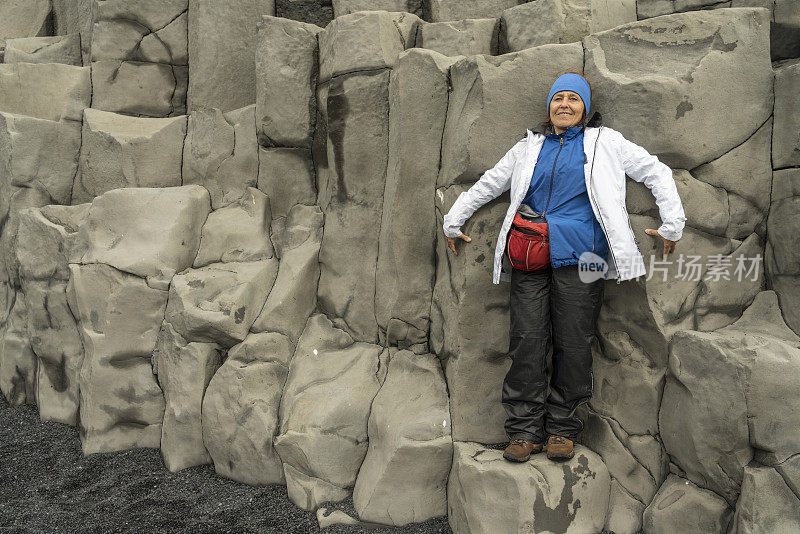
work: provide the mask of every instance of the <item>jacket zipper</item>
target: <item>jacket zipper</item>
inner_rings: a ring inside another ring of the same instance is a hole
[[[544,217],[549,207],[552,191],[554,174],[556,166],[557,160],[563,147],[563,133],[560,139],[560,144],[559,149],[553,163],[551,174],[550,184],[547,201],[545,209],[542,214],[542,217]]]
[[[598,207],[597,211],[600,216],[600,222],[605,235],[608,236],[603,220],[601,211],[593,193],[593,169],[596,157],[596,151],[600,133],[602,130],[602,126],[598,131],[593,152],[593,159],[590,171],[589,184],[589,192],[592,199]],[[608,247],[615,265],[617,272],[616,280],[617,284],[621,283],[620,274],[616,258],[611,245],[610,240],[607,240],[608,244]]]

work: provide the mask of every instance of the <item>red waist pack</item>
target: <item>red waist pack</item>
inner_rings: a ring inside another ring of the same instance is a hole
[[[543,269],[550,265],[550,251],[548,227],[546,222],[534,222],[527,220],[518,212],[514,217],[508,237],[506,252],[511,263],[514,268],[525,271],[534,271]],[[542,216],[535,219],[543,220]]]

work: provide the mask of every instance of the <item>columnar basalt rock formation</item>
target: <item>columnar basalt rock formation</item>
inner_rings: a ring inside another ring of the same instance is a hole
[[[399,527],[447,514],[453,532],[700,533],[796,532],[800,515],[800,395],[800,135],[800,24],[797,0],[578,0],[359,0],[215,2],[210,0],[56,0],[0,4],[0,194],[0,391],[11,404],[36,404],[42,419],[78,426],[85,454],[141,447],[159,448],[170,471],[210,463],[220,475],[248,484],[285,484],[292,502],[308,511],[351,498],[359,521]],[[661,243],[643,230],[659,226],[660,213],[646,182],[626,181],[630,225],[650,275],[620,284],[608,280],[594,348],[594,397],[581,411],[585,429],[574,459],[557,465],[539,455],[525,465],[508,464],[494,445],[506,441],[500,386],[509,366],[508,286],[491,284],[495,240],[510,199],[506,193],[479,209],[462,230],[473,239],[451,255],[439,228],[453,201],[545,116],[545,96],[554,78],[564,71],[583,72],[593,85],[592,107],[611,126],[670,165],[688,217],[677,259],[662,261]]]

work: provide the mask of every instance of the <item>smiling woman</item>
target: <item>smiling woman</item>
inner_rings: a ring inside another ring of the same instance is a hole
[[[575,411],[592,397],[592,345],[606,279],[615,277],[618,283],[646,274],[643,260],[633,235],[625,206],[625,175],[646,184],[655,195],[663,225],[645,232],[663,238],[665,255],[673,251],[682,234],[685,216],[671,170],[644,149],[625,139],[619,132],[600,126],[600,114],[594,113],[585,127],[584,123],[591,106],[591,85],[581,74],[570,72],[563,74],[553,83],[547,101],[548,119],[519,142],[471,188],[460,195],[444,219],[444,231],[450,250],[456,255],[456,239],[471,241],[459,228],[481,206],[510,188],[511,202],[500,230],[495,255],[494,282],[511,281],[509,354],[512,364],[503,382],[502,401],[508,417],[504,427],[511,441],[503,455],[508,461],[523,462],[546,447],[549,459],[558,460],[573,458],[575,440],[583,427]],[[604,274],[584,277],[578,267],[590,257],[592,265],[609,265]],[[546,358],[552,348],[553,373],[548,385]],[[549,245],[549,261],[537,261],[545,247]]]

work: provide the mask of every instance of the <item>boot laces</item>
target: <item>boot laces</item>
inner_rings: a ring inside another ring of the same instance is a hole
[[[558,444],[567,444],[569,440],[567,438],[560,436],[552,436],[551,439],[552,442]]]

